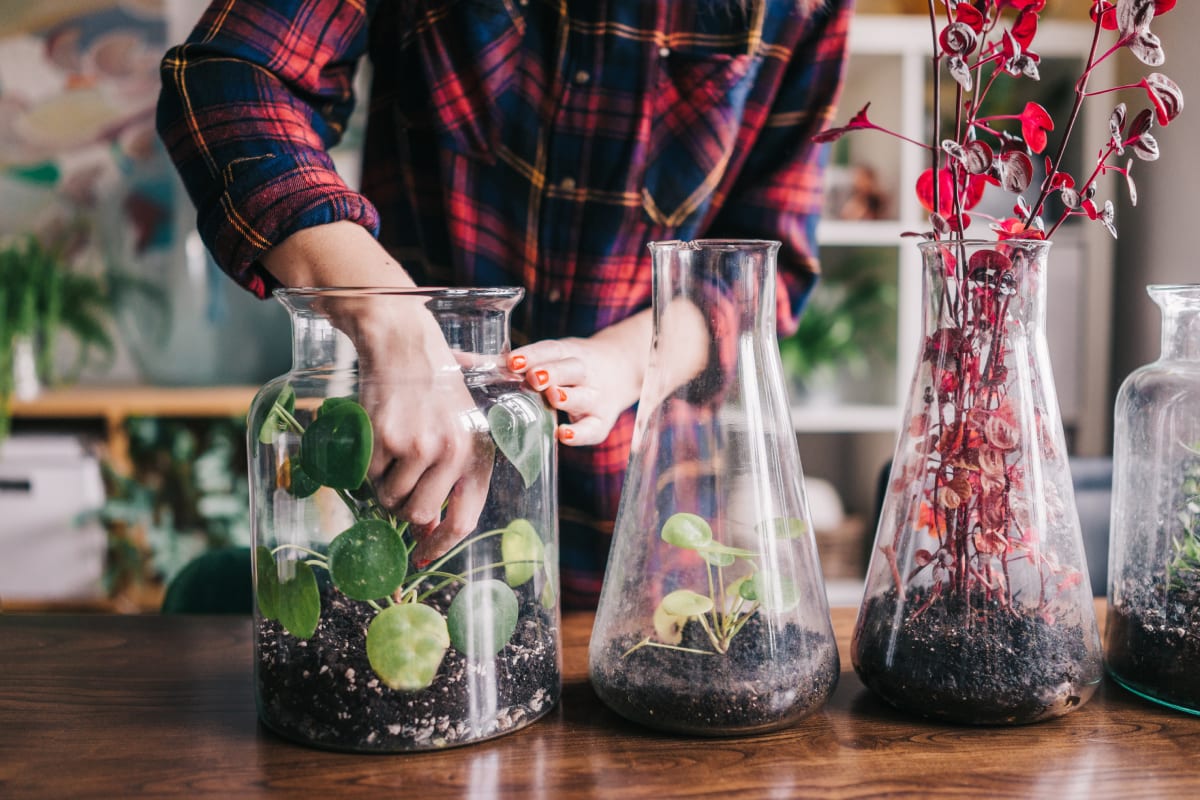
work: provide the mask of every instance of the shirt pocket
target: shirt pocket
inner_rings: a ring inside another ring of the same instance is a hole
[[[689,19],[671,29],[659,50],[659,69],[651,92],[649,144],[642,191],[644,211],[652,223],[677,230],[700,218],[734,155],[746,105],[760,61],[758,47],[761,40],[761,1],[745,16],[731,12],[721,4],[679,4],[692,7]]]
[[[466,156],[493,162],[502,126],[499,99],[511,88],[516,76],[526,21],[507,3],[483,14],[470,3],[453,3],[422,15],[395,14],[393,24],[381,25],[377,16],[373,25],[390,29],[395,55],[384,68],[396,70],[393,75],[420,75],[417,79],[397,80],[400,125],[404,128],[432,132],[446,149]],[[377,14],[385,14],[386,2]]]

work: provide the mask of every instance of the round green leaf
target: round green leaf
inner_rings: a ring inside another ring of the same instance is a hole
[[[754,573],[740,588],[741,595],[748,600],[758,600],[768,611],[785,612],[795,607],[799,601],[799,593],[795,582],[791,579],[775,575],[768,571],[764,570]]]
[[[327,398],[323,401],[318,413],[324,413],[340,405],[351,403],[358,404],[353,396],[343,396],[341,397],[331,397]]]
[[[357,489],[365,478],[373,449],[373,433],[370,420],[362,406],[349,399],[337,399],[336,403],[324,409],[308,427],[301,439],[300,460],[304,471],[320,484],[334,488]]]
[[[801,538],[808,534],[809,530],[809,526],[804,519],[796,518],[776,518],[770,523],[774,532],[775,537],[781,539],[794,539]]]
[[[688,549],[697,549],[703,547],[711,542],[713,537],[712,531],[708,522],[700,516],[690,513],[680,512],[669,517],[662,527],[661,538],[670,544]]]
[[[522,477],[525,487],[530,487],[539,476],[542,468],[546,426],[546,414],[541,406],[524,394],[514,392],[499,397],[494,405],[488,410],[487,419],[491,435],[498,448],[508,461],[512,463]]]
[[[445,619],[431,607],[418,604],[403,604],[386,608],[375,617],[368,629],[366,641],[368,660],[372,668],[384,683],[393,689],[407,691],[423,689],[433,682],[450,642]]]
[[[306,563],[299,561],[294,562],[295,576],[279,585],[278,620],[288,632],[300,639],[308,639],[315,633],[320,617],[320,595],[315,575],[311,567]]]
[[[727,567],[733,565],[736,559],[734,555],[720,550],[712,550],[704,548],[697,551],[707,563],[717,567]]]
[[[397,531],[389,524],[381,520],[369,519],[357,522],[334,538],[329,547],[328,555],[330,575],[336,587],[348,597],[364,601],[385,597],[395,591],[406,577],[408,553]]]
[[[688,617],[675,615],[666,611],[660,602],[653,615],[653,623],[658,640],[666,644],[677,645],[682,641],[683,633],[683,628],[687,621]]]
[[[279,608],[280,586],[278,579],[275,559],[269,548],[259,545],[255,551],[255,569],[256,573],[255,590],[257,603],[261,614],[264,618],[273,620],[279,618]]]
[[[266,392],[256,405],[256,418],[251,421],[250,430],[257,431],[258,441],[263,444],[272,444],[280,432],[287,430],[288,424],[284,411],[289,415],[295,411],[295,393],[291,384],[285,383]]]
[[[455,597],[446,613],[451,644],[470,659],[490,658],[499,653],[509,641],[516,629],[518,618],[518,601],[514,592],[502,581],[489,579],[471,582],[464,586]]]
[[[293,456],[289,458],[289,483],[287,489],[290,494],[299,499],[307,498],[313,494],[320,488],[320,484],[313,480],[304,470],[298,457]]]
[[[708,597],[686,589],[680,589],[670,593],[663,598],[659,606],[665,613],[673,616],[687,618],[706,613],[714,607],[713,601]]]
[[[505,566],[505,577],[508,584],[514,587],[522,585],[532,579],[538,566],[542,564],[544,552],[543,542],[531,523],[524,519],[514,519],[506,528],[501,537],[501,556]]]

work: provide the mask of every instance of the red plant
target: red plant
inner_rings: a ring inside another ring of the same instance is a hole
[[[1091,0],[1094,33],[1067,119],[1059,126],[1043,106],[1028,101],[1018,113],[985,115],[980,111],[989,92],[1002,80],[1037,80],[1040,59],[1034,45],[1045,0],[929,0],[935,105],[941,97],[940,76],[945,73],[955,82],[952,130],[943,137],[940,107],[935,106],[933,145],[914,141],[871,122],[865,105],[846,125],[821,132],[818,141],[833,141],[854,130],[878,130],[926,149],[932,162],[916,181],[917,197],[930,216],[932,230],[922,236],[935,241],[937,270],[930,272],[928,286],[937,295],[939,311],[919,353],[927,383],[907,428],[917,461],[906,463],[893,477],[898,492],[921,486],[909,527],[896,536],[919,537],[911,547],[897,546],[898,539],[880,546],[902,598],[906,582],[924,574],[933,586],[918,614],[948,591],[966,599],[980,596],[1010,610],[1018,605],[1012,570],[1032,566],[1042,586],[1034,607],[1045,620],[1054,621],[1055,596],[1080,584],[1081,571],[1061,562],[1027,504],[1042,471],[1029,461],[1060,459],[1045,428],[1050,424],[1014,373],[1023,371],[1007,333],[1021,329],[1019,285],[1042,280],[1030,240],[1046,240],[1071,216],[1096,221],[1115,235],[1113,202],[1097,200],[1098,180],[1110,172],[1122,175],[1136,205],[1136,190],[1130,174],[1133,158],[1115,164],[1128,151],[1141,160],[1154,161],[1160,153],[1151,128],[1173,121],[1184,107],[1180,88],[1162,73],[1152,72],[1134,84],[1092,90],[1088,81],[1098,65],[1125,47],[1150,68],[1164,63],[1162,44],[1149,28],[1154,18],[1173,9],[1174,0]],[[1108,138],[1091,169],[1076,177],[1066,171],[1063,158],[1085,101],[1122,89],[1143,91],[1151,104],[1130,119],[1123,102],[1110,113]],[[971,217],[989,183],[1018,195],[1010,217],[986,218],[998,244],[964,246]],[[1052,483],[1035,488],[1044,504],[1061,504]],[[1063,209],[1046,222],[1046,200],[1057,193]],[[912,571],[903,577],[896,557],[913,553]],[[1043,161],[1045,177],[1034,187],[1035,157]],[[1105,30],[1118,32],[1110,47],[1100,46]]]
[[[943,138],[938,107],[933,112],[938,125],[931,144],[920,143],[871,122],[866,105],[847,124],[818,133],[817,141],[830,142],[853,130],[875,129],[927,149],[931,155],[931,166],[917,179],[917,198],[931,214],[932,230],[926,238],[962,238],[971,220],[966,213],[979,202],[986,181],[1019,195],[1030,187],[1035,173],[1033,156],[1046,152],[1054,133],[1058,143],[1045,159],[1045,174],[1032,203],[1021,197],[1010,218],[990,220],[997,238],[1049,238],[1070,216],[1084,217],[1102,224],[1116,237],[1111,201],[1096,202],[1097,181],[1109,172],[1122,175],[1136,206],[1136,188],[1131,175],[1133,157],[1117,163],[1129,149],[1138,160],[1155,161],[1160,153],[1151,129],[1154,122],[1164,127],[1182,112],[1184,95],[1177,84],[1161,72],[1151,72],[1136,83],[1092,90],[1088,80],[1097,66],[1125,48],[1150,68],[1160,66],[1166,60],[1160,40],[1150,29],[1152,20],[1172,10],[1176,0],[1092,0],[1090,13],[1096,31],[1082,71],[1074,87],[1075,97],[1065,124],[1058,127],[1044,107],[1029,101],[1019,114],[983,116],[979,113],[990,90],[1002,79],[1038,79],[1039,56],[1033,46],[1045,0],[929,0],[929,15],[935,41],[933,60],[936,104],[943,70],[956,82],[953,133]],[[1110,116],[1108,141],[1098,154],[1093,169],[1079,180],[1064,171],[1063,158],[1085,100],[1129,88],[1143,91],[1152,105],[1129,120],[1124,102],[1117,105]],[[1055,220],[1043,220],[1046,200],[1057,191],[1064,207]],[[1101,48],[1102,31],[1117,31],[1116,40],[1105,49]],[[1019,121],[1019,133],[1002,126],[1008,120]]]

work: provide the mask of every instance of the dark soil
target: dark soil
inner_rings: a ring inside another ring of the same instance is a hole
[[[493,661],[472,662],[450,647],[434,681],[427,689],[410,692],[391,690],[376,677],[367,660],[365,642],[367,628],[376,613],[368,604],[350,600],[326,585],[322,587],[322,617],[314,637],[303,642],[288,634],[275,622],[259,621],[256,681],[260,717],[269,728],[286,737],[328,749],[373,752],[409,751],[448,747],[491,738],[521,728],[548,712],[560,698],[561,686],[557,648],[558,632],[553,614],[520,589],[521,609],[516,634]],[[451,598],[448,594],[433,604],[443,611]]]
[[[1119,604],[1110,605],[1106,629],[1106,656],[1109,672],[1120,683],[1138,694],[1200,714],[1200,578],[1191,590],[1177,588],[1167,591],[1163,577],[1151,582],[1124,581],[1119,593],[1113,594],[1121,598]]]
[[[1087,701],[1100,683],[1103,671],[1095,629],[1085,629],[1077,619],[1048,622],[1038,616],[1011,612],[981,598],[974,598],[969,611],[961,600],[945,596],[914,617],[911,613],[926,601],[920,592],[911,593],[900,614],[907,612],[907,617],[898,616],[894,591],[868,600],[861,614],[853,645],[854,666],[864,684],[887,702],[901,710],[924,717],[960,723],[986,725],[1027,723],[1065,714]]]
[[[618,639],[609,643],[600,659],[593,660],[590,678],[595,691],[608,706],[630,720],[662,730],[710,736],[738,735],[765,731],[785,726],[818,709],[834,690],[840,670],[836,645],[830,637],[817,632],[804,630],[790,623],[769,640],[757,614],[734,636],[728,654],[696,654],[649,646],[624,655],[637,639]],[[681,646],[709,650],[713,648],[701,626],[693,620],[685,626]]]

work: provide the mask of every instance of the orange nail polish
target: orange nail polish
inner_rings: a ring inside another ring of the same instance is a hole
[[[558,389],[558,401],[561,403],[565,403],[567,400],[567,394],[562,389]]]
[[[510,369],[516,371],[524,369],[527,365],[527,361],[525,357],[521,355],[515,355],[510,357],[509,362]]]
[[[533,373],[535,384],[538,388],[544,387],[549,381],[549,376],[547,370],[537,370]]]
[[[563,427],[565,428],[560,428],[559,434],[559,438],[564,441],[571,441],[575,437],[575,433],[572,429]]]

